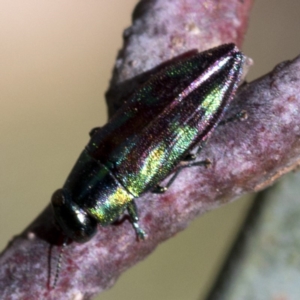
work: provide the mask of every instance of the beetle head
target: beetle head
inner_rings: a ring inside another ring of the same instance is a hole
[[[51,200],[52,206],[54,213],[56,222],[64,234],[71,239],[77,242],[82,243],[86,242],[92,238],[95,234],[97,230],[97,221],[89,215],[74,202],[73,202],[69,193],[66,189],[58,189],[53,195]]]

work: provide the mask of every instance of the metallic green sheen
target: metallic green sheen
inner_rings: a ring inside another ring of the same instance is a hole
[[[86,150],[84,150],[78,160],[64,186],[64,189],[72,192],[71,196],[75,203],[97,219],[98,223],[105,225],[112,223],[119,215],[123,213],[127,206],[134,198],[120,183],[107,167],[90,156]]]
[[[126,190],[135,197],[139,197],[143,193],[154,187],[170,174],[175,167],[196,144],[205,142],[221,118],[226,107],[230,102],[240,79],[244,57],[233,44],[222,46],[187,58],[155,75],[135,93],[107,124],[93,136],[87,147],[89,154],[108,168]]]
[[[232,100],[241,79],[244,57],[234,44],[227,44],[200,53],[187,55],[167,66],[156,73],[128,99],[107,124],[93,133],[90,141],[82,153],[62,189],[55,194],[52,200],[52,204],[57,215],[56,219],[65,234],[76,241],[83,242],[87,241],[96,230],[94,220],[103,225],[110,224],[115,220],[127,209],[131,221],[136,232],[140,238],[144,238],[145,234],[138,224],[138,215],[134,200],[145,192],[153,190],[163,180],[174,171],[176,167],[190,152],[196,146],[202,146],[213,132],[223,116],[224,112]]]

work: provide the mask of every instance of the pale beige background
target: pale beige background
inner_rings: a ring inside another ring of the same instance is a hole
[[[106,120],[106,111],[103,95],[107,87],[116,54],[122,43],[122,32],[130,23],[130,15],[136,2],[132,0],[87,0],[83,1],[69,0],[52,1],[30,0],[0,1],[0,133],[1,138],[0,157],[0,249],[4,248],[11,236],[20,232],[47,204],[53,191],[62,185],[76,158],[88,139],[88,133],[91,128],[103,124]],[[113,289],[101,295],[98,299],[144,299],[180,300],[191,299],[202,299],[217,271],[240,225],[250,201],[241,200],[198,219],[183,233],[159,247],[149,258],[123,275]],[[256,0],[244,49],[245,53],[256,61],[249,78],[258,77],[273,67],[277,62],[295,57],[300,51],[299,31],[300,27],[300,0]]]

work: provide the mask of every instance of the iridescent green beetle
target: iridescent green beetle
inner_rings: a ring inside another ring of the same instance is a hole
[[[194,147],[198,145],[198,153],[221,119],[225,110],[232,100],[241,79],[242,70],[245,57],[234,44],[226,44],[180,60],[154,75],[140,88],[133,95],[117,112],[105,126],[97,130],[92,131],[91,140],[81,154],[62,189],[55,192],[52,198],[52,205],[57,223],[62,231],[68,238],[77,242],[85,242],[92,238],[96,232],[97,224],[108,225],[115,221],[123,212],[127,210],[134,228],[139,237],[143,239],[145,234],[138,224],[138,215],[134,200],[146,192],[151,191],[164,192],[174,180],[181,169],[173,175],[165,188],[159,186],[160,182],[173,172],[180,161],[196,158],[189,153]],[[187,165],[191,166],[203,164],[203,162],[194,162]]]

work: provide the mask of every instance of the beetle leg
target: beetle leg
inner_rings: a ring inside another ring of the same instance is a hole
[[[222,126],[227,124],[228,123],[236,121],[244,121],[248,119],[248,114],[246,110],[241,110],[240,112],[229,118],[220,122],[218,125],[218,126]],[[195,153],[196,154],[190,153],[189,153],[184,157],[183,161],[194,161],[199,153],[200,153],[202,149],[205,144],[205,142],[202,142],[198,147],[198,148]],[[186,167],[185,165],[184,167]]]
[[[190,153],[188,153],[183,159],[183,161],[194,161],[196,158],[196,154]],[[197,152],[198,154],[198,150],[199,150],[198,148]]]
[[[94,127],[96,128],[92,128],[89,133],[90,137],[91,137],[100,129],[102,128],[100,127]]]
[[[196,166],[205,166],[206,168],[210,166],[211,165],[211,161],[208,159],[207,159],[203,161],[192,162],[186,165],[183,165],[179,167],[173,175],[168,182],[164,187],[159,185],[156,186],[152,191],[153,193],[157,193],[161,194],[167,191],[167,190],[172,184],[175,180],[179,174],[184,168],[188,168]]]
[[[245,110],[241,110],[241,111],[233,116],[228,118],[229,119],[222,120],[218,125],[218,126],[222,126],[235,121],[243,121],[247,120],[248,116],[247,111]]]
[[[201,142],[198,146],[197,151],[196,149],[195,153],[191,153],[191,152],[186,155],[182,160],[183,161],[192,161],[196,160],[196,159],[198,155],[201,151],[203,148],[205,144],[205,142]]]
[[[143,229],[141,229],[138,223],[139,219],[137,209],[137,207],[133,199],[127,206],[127,208],[130,219],[131,222],[138,237],[138,239],[143,240],[146,238],[146,234]]]

